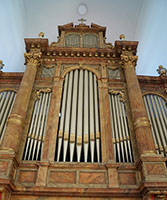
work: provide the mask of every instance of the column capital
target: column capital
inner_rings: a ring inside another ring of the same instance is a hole
[[[137,59],[138,61],[138,56],[130,55],[126,55],[122,54],[121,57],[122,63],[123,61],[123,66],[121,66],[125,69],[131,67],[135,67],[136,65]]]
[[[40,52],[38,53],[24,53],[24,57],[25,57],[26,64],[31,64],[36,65],[36,66],[40,64],[40,60],[42,53]]]

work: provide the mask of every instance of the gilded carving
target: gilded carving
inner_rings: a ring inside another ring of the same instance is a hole
[[[137,63],[138,56],[128,55],[123,55],[122,53],[121,58],[121,59],[123,63],[123,68],[131,67],[135,67],[136,65],[136,61]]]
[[[125,102],[125,97],[124,93],[120,90],[109,90],[109,93],[112,94],[117,94],[115,95],[119,94],[120,96],[120,100],[121,102]]]
[[[41,61],[40,63],[40,59],[42,54],[41,52],[39,53],[24,53],[25,60],[26,60],[25,64],[32,63],[30,64],[40,65]]]
[[[160,76],[162,75],[163,76],[167,76],[167,69],[165,68],[161,65],[159,65],[157,71]]]
[[[150,120],[149,122],[148,118],[144,117],[141,117],[137,119],[134,124],[134,128],[136,129],[140,127],[150,127],[151,125],[150,124]]]
[[[7,123],[13,123],[18,125],[23,126],[23,123],[22,116],[21,116],[17,114],[11,114],[8,119]]]
[[[37,95],[37,99],[40,99],[41,92],[43,92],[47,93],[52,91],[52,89],[50,88],[43,88],[39,90],[37,90],[36,95]]]

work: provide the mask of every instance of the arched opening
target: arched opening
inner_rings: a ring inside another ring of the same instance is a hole
[[[167,103],[164,98],[156,94],[145,94],[143,97],[147,112],[149,120],[150,120],[152,133],[156,149],[157,153],[163,155],[165,158],[167,155],[167,133],[166,135],[167,127]]]
[[[83,69],[76,69],[69,72],[65,75],[64,85],[61,102],[59,117],[59,124],[57,138],[56,152],[55,157],[55,161],[72,162],[101,162],[101,142],[100,125],[99,102],[98,85],[96,75],[90,71]]]

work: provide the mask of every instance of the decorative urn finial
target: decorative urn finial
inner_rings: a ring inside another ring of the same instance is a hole
[[[125,35],[123,34],[120,35],[120,40],[125,40]]]
[[[40,32],[38,36],[41,38],[45,37],[44,36],[44,33],[42,32]]]

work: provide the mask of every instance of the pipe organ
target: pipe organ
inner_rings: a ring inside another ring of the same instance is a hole
[[[51,96],[51,90],[49,90],[46,92],[41,92],[39,89],[38,94],[38,98],[35,102],[33,110],[29,127],[24,152],[23,156],[23,160],[40,160],[41,158],[41,154],[43,147],[44,140],[45,136],[46,128],[47,121],[49,108]]]
[[[81,70],[75,70],[70,72],[66,75],[64,83],[64,87],[62,96],[59,123],[58,135],[57,144],[56,161],[85,162],[101,162],[100,133],[100,125],[99,121],[100,117],[99,112],[99,106],[98,87],[96,77],[93,73],[87,70]]]
[[[58,27],[59,36],[57,41],[50,44],[47,38],[25,38],[25,44],[26,48],[25,59],[26,68],[24,73],[8,73],[0,71],[0,200],[36,200],[40,199],[47,200],[59,199],[76,200],[100,200],[104,199],[123,200],[146,200],[167,199],[167,173],[166,169],[167,157],[167,76],[161,72],[159,77],[147,76],[137,76],[135,70],[137,59],[137,41],[117,40],[114,45],[105,41],[106,28],[93,23],[88,27],[81,18],[81,23],[75,26],[71,23]],[[160,70],[165,71],[161,65]]]
[[[16,94],[16,92],[12,90],[5,90],[1,92],[0,93],[0,140],[2,140],[6,126],[7,121],[8,117],[10,114],[15,100]]]
[[[133,162],[133,153],[131,144],[129,128],[127,116],[124,99],[120,97],[119,92],[115,91],[111,91],[111,92],[110,96],[109,94],[110,104],[111,122],[113,135],[114,153],[116,161],[117,162]],[[121,94],[123,93],[121,92],[120,92]]]
[[[151,123],[152,132],[155,144],[156,149],[158,154],[161,154],[166,157],[167,155],[167,133],[166,135],[167,127],[167,102],[160,96],[153,94],[147,94],[143,96],[145,104],[147,110],[148,116]]]

